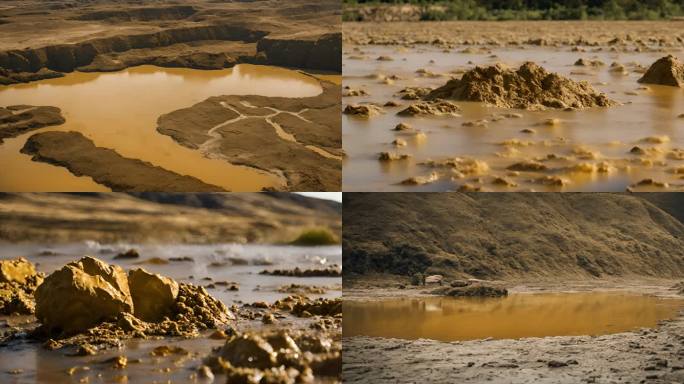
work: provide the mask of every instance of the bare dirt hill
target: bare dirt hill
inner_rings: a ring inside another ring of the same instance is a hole
[[[186,194],[156,193],[129,194],[119,193],[27,193],[13,194],[1,193],[0,198],[0,241],[23,242],[65,242],[89,240],[104,242],[161,242],[184,243],[235,242],[279,243],[293,241],[305,230],[319,227],[328,228],[339,238],[341,231],[340,209],[335,204],[301,196],[294,198],[287,194],[269,193],[190,193]]]
[[[684,272],[684,225],[672,215],[638,195],[618,194],[571,194],[493,193],[489,194],[435,193],[373,193],[369,194],[344,194],[344,218],[343,253],[345,274],[389,273],[403,275],[419,272],[482,278],[585,278],[619,276],[680,277]],[[684,202],[684,196],[668,196],[659,200],[678,200],[680,207]]]

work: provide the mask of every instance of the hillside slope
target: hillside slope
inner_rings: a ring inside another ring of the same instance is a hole
[[[225,194],[199,193],[180,194],[162,193],[127,194],[121,193],[29,193],[12,194],[0,193],[0,241],[21,242],[64,242],[90,240],[105,242],[125,241],[130,242],[162,242],[185,243],[238,242],[276,243],[293,241],[303,230],[314,227],[326,227],[339,236],[341,232],[340,204],[301,196],[293,197],[283,193],[229,193]]]
[[[639,196],[622,194],[576,194],[488,193],[482,194],[442,193],[346,194],[344,198],[344,213],[343,255],[345,274],[360,274],[382,272],[405,275],[417,272],[440,273],[449,276],[468,276],[480,278],[555,277],[577,278],[615,276],[637,276],[681,277],[684,273],[684,225],[669,214]],[[684,204],[684,195],[678,199]]]

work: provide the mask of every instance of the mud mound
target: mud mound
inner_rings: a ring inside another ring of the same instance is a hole
[[[213,373],[226,373],[229,382],[244,383],[260,382],[273,383],[312,382],[315,377],[335,378],[340,376],[342,363],[340,342],[334,340],[325,332],[270,331],[259,333],[248,333],[237,335],[226,341],[225,345],[213,355],[204,360]]]
[[[27,140],[21,152],[32,156],[32,160],[44,162],[65,167],[76,176],[88,175],[96,182],[105,185],[116,191],[170,191],[181,192],[224,191],[219,187],[205,183],[195,177],[179,174],[140,160],[122,156],[114,150],[102,147],[98,147],[89,139],[78,132],[51,131],[36,133]]]
[[[678,87],[684,87],[684,64],[677,58],[671,55],[659,59],[654,63],[653,63],[647,71],[637,82],[641,83],[655,84]]]
[[[131,270],[127,275],[121,267],[108,264],[98,259],[87,256],[77,261],[70,263],[48,276],[35,293],[36,301],[36,316],[43,325],[42,331],[49,335],[59,335],[68,336],[88,331],[88,335],[107,335],[115,339],[123,337],[127,334],[191,336],[203,329],[214,328],[218,325],[227,323],[231,315],[222,303],[208,295],[203,288],[176,282],[169,278],[149,273],[142,269]]]
[[[554,73],[549,73],[543,68],[531,62],[527,62],[515,70],[500,64],[487,67],[478,67],[465,73],[461,79],[452,79],[443,86],[432,91],[425,98],[429,100],[442,99],[483,102],[499,107],[527,109],[537,109],[541,106],[551,108],[573,108],[606,107],[618,104],[603,94],[596,91],[586,82],[577,82]]]
[[[36,272],[33,264],[23,258],[18,258],[11,260],[4,260],[0,261],[0,314],[4,315],[23,314],[32,314],[35,310],[35,303],[33,298],[33,294],[38,286],[42,283],[43,275]]]
[[[350,274],[387,273],[410,276],[416,273],[439,274],[449,278],[475,277],[484,279],[525,277],[530,278],[587,278],[615,276],[681,277],[684,272],[684,259],[680,256],[684,243],[684,225],[666,212],[637,195],[613,194],[453,193],[447,194],[418,193],[376,194],[346,194],[344,200],[343,267],[346,279]]]
[[[52,125],[62,125],[65,121],[59,108],[46,106],[13,105],[15,106],[0,107],[0,145],[4,140],[2,139],[15,137],[29,131]]]

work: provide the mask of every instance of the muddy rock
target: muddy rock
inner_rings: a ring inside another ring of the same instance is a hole
[[[14,106],[0,107],[0,144],[3,144],[3,139],[16,137],[26,132],[47,126],[60,125],[66,122],[58,107],[46,106],[12,105]]]
[[[404,116],[433,115],[431,116],[443,116],[448,115],[456,117],[460,116],[458,112],[462,109],[457,105],[449,101],[436,99],[428,101],[413,104],[397,113],[397,115]]]
[[[235,366],[265,369],[275,366],[276,362],[276,354],[271,345],[261,337],[255,334],[248,333],[234,338],[228,341],[221,350],[221,356]]]
[[[140,256],[137,250],[133,249],[130,249],[125,252],[122,252],[118,254],[113,258],[115,259],[135,259],[140,257]]]
[[[51,330],[59,331],[69,334],[83,331],[106,320],[115,320],[121,312],[133,312],[133,302],[129,293],[128,282],[125,272],[119,267],[115,265],[109,265],[97,259],[87,256],[78,261],[70,263],[48,276],[35,292],[36,304],[36,316],[40,322]]]
[[[259,273],[263,275],[280,276],[303,277],[342,277],[342,268],[338,265],[332,265],[326,268],[316,269],[303,269],[296,267],[293,269],[287,269],[265,270]]]
[[[445,287],[437,289],[432,293],[434,293],[442,295],[460,297],[500,297],[508,295],[508,291],[504,288],[481,284],[474,285],[469,285],[461,287]]]
[[[596,91],[586,82],[577,82],[554,73],[549,73],[543,68],[532,62],[528,62],[516,69],[511,69],[501,64],[487,67],[478,67],[465,73],[461,79],[452,79],[443,86],[436,89],[426,96],[427,100],[442,99],[482,102],[504,108],[537,109],[541,107],[564,109],[570,107],[578,109],[592,107],[606,107],[618,104],[603,94]]]
[[[369,104],[367,105],[347,105],[342,113],[346,114],[361,117],[367,118],[375,116],[381,114],[382,110],[378,107],[374,105]]]
[[[178,295],[179,288],[177,283],[172,279],[148,272],[143,269],[136,269],[130,271],[128,275],[128,280],[130,291],[134,305],[134,313],[136,317],[145,321],[152,322],[157,322],[169,315]]]
[[[677,58],[671,55],[659,59],[654,63],[653,63],[643,76],[637,81],[640,83],[655,84],[678,87],[684,87],[684,64]]]
[[[35,303],[33,295],[38,285],[42,284],[43,274],[36,273],[34,265],[22,257],[17,259],[0,261],[0,314],[5,315],[22,314],[27,315],[35,312]]]
[[[11,260],[4,260],[0,261],[0,283],[11,283],[26,284],[30,278],[36,275],[36,273],[34,265],[24,258],[18,258]]]

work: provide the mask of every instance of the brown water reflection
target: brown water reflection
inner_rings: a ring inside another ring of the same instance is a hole
[[[346,301],[343,305],[344,327],[342,336],[347,337],[363,335],[368,336],[409,339],[425,338],[443,341],[466,340],[490,338],[500,339],[573,335],[597,335],[622,332],[643,327],[654,327],[660,320],[675,317],[684,304],[683,300],[667,299],[638,295],[610,293],[568,293],[564,294],[514,294],[505,298],[471,299],[435,297],[423,298],[408,298],[366,302]]]

